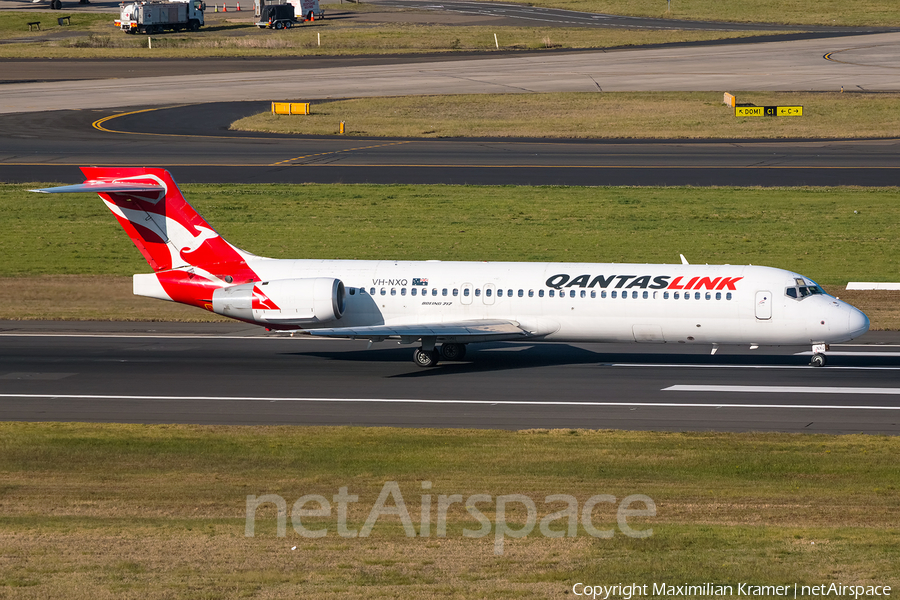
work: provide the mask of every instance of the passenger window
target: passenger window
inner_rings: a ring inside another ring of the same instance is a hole
[[[638,297],[638,293],[637,291],[633,291],[632,293],[632,297],[633,299],[637,299]]]
[[[611,292],[611,298],[613,298],[613,299],[617,298],[617,293],[615,290]]]
[[[534,296],[534,290],[528,290],[528,296],[529,298],[533,298]]]
[[[411,288],[411,294],[412,296],[416,296],[417,294],[417,288]]]
[[[573,290],[570,290],[569,296],[572,298],[573,298],[576,296],[576,292],[573,288]]]
[[[481,292],[480,288],[476,288],[474,291],[476,297],[480,297],[481,293]]]
[[[708,292],[705,293],[705,298],[706,300],[710,300],[711,298],[711,294]]]
[[[649,295],[650,294],[646,291],[645,290],[642,294],[643,299],[648,299]]]
[[[386,295],[386,290],[385,288],[381,288],[381,295],[384,296]]]
[[[452,295],[453,297],[457,297],[458,295],[458,289],[456,288],[455,287],[452,291]]]
[[[663,299],[669,299],[669,292],[663,292]]]
[[[497,292],[497,297],[503,297],[504,294],[502,289],[498,289]]]
[[[722,294],[721,296],[721,292],[717,292],[715,296],[716,301],[717,300],[721,300]]]
[[[732,298],[732,293],[730,292],[729,291],[726,295],[726,300],[731,300]]]
[[[538,293],[539,297],[543,298],[545,293],[543,289],[542,289],[538,291]]]
[[[492,295],[492,290],[491,288],[487,288],[485,291],[485,295],[488,297],[491,297]]]
[[[524,297],[524,290],[520,289],[518,291],[518,297]]]
[[[581,298],[585,298],[586,296],[586,292],[585,290],[581,290],[580,295]]]
[[[401,288],[401,296],[405,296],[407,291],[406,288]]]
[[[507,292],[507,296],[509,297],[513,297],[513,291],[512,289],[508,289]]]
[[[390,292],[392,296],[395,296],[396,294],[396,288],[391,288],[391,292]]]
[[[376,288],[372,287],[371,289],[370,287],[370,295],[372,296],[376,295]]]
[[[437,288],[433,288],[432,291],[432,296],[437,296],[438,294],[438,290]]]
[[[463,294],[466,298],[467,297],[470,295],[470,291],[469,288],[464,288],[463,290]],[[455,292],[454,295],[456,295]]]
[[[601,290],[601,298],[605,298],[607,297],[607,293],[604,289],[602,292]]]
[[[595,290],[591,290],[590,295],[591,298],[596,298],[596,292]]]
[[[700,292],[695,292],[694,298],[696,299],[694,300],[698,300],[702,297],[701,296]]]
[[[549,297],[555,297],[555,290],[551,289],[550,291],[549,289]]]
[[[445,297],[448,295],[448,290],[449,289],[446,288],[442,289],[442,296],[446,296]]]

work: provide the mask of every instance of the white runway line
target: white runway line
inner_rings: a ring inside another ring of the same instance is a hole
[[[711,409],[734,408],[798,409],[835,410],[877,410],[900,411],[900,406],[811,405],[704,403],[653,402],[529,401],[440,399],[341,398],[267,397],[197,396],[121,395],[69,394],[0,394],[1,398],[89,400],[182,401],[250,401],[257,402],[358,403],[407,404],[456,404],[494,406],[557,406],[590,407],[707,408]],[[728,386],[672,386],[662,391],[670,391],[676,388],[723,387]]]
[[[738,392],[761,393],[794,394],[840,394],[863,395],[900,395],[900,388],[858,387],[795,386],[765,386],[743,385],[674,385],[663,389],[663,391],[712,392],[734,393]]]

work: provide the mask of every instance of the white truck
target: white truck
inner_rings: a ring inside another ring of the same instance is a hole
[[[115,21],[116,26],[127,33],[159,33],[166,30],[172,30],[176,31],[185,30],[197,31],[204,22],[205,3],[201,0],[155,1],[150,0],[127,4],[123,1],[120,6],[120,18]]]
[[[319,4],[319,0],[255,0],[255,13],[259,20],[256,24],[259,28],[269,28],[280,29],[289,28],[293,25],[304,22],[324,19],[324,11]]]

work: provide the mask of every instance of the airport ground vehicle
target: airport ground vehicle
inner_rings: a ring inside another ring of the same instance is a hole
[[[124,2],[120,5],[120,18],[115,21],[116,26],[127,33],[158,33],[168,30],[178,31],[183,30],[197,31],[204,23],[204,5],[202,0],[185,0],[163,1],[150,0],[137,2],[128,4]]]
[[[187,304],[249,323],[317,336],[419,344],[412,358],[421,367],[435,366],[439,360],[461,360],[469,343],[507,341],[674,343],[711,346],[713,354],[722,345],[812,345],[812,365],[823,367],[828,344],[850,340],[868,331],[869,319],[856,308],[825,293],[815,282],[795,272],[765,266],[666,264],[484,262],[364,260],[273,259],[255,256],[228,243],[186,202],[169,172],[159,168],[81,168],[87,180],[81,184],[32,191],[51,193],[97,192],[152,268],[153,273],[134,275],[134,294]]]
[[[256,15],[260,18],[255,24],[260,28],[285,29],[304,22],[324,19],[324,11],[320,6],[318,0],[278,0],[278,2],[258,2],[256,6]]]

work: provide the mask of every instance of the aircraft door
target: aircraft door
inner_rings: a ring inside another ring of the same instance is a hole
[[[470,283],[464,283],[461,287],[461,297],[460,299],[461,303],[465,305],[472,304],[473,300],[474,292],[474,286]]]
[[[489,305],[493,305],[496,292],[496,287],[494,283],[485,284],[483,291],[483,300],[484,304]]]
[[[756,296],[755,313],[757,320],[769,320],[772,316],[772,294],[768,291],[757,291]]]

